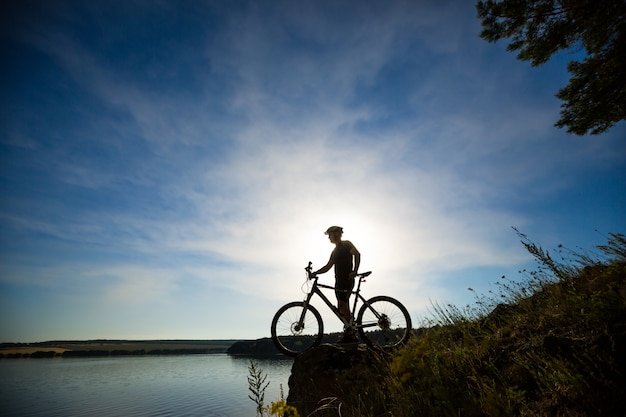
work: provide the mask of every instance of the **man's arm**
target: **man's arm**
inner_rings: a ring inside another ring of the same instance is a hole
[[[331,257],[326,265],[313,273],[313,275],[316,275],[325,273],[331,269],[334,264],[334,262],[331,255]]]

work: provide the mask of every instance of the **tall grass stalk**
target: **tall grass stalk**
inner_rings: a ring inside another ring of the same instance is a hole
[[[266,382],[267,377],[255,361],[250,360],[248,382],[249,390],[252,394],[247,396],[256,404],[256,413],[257,417],[262,417],[265,409],[264,406],[265,391],[271,382]]]

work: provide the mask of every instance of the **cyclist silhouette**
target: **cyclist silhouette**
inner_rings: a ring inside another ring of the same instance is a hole
[[[357,274],[360,263],[360,253],[350,241],[341,239],[343,232],[343,228],[338,226],[330,226],[325,233],[328,236],[331,243],[335,244],[335,248],[332,252],[329,260],[327,264],[314,273],[314,275],[322,274],[328,272],[334,265],[335,275],[335,292],[338,303],[338,309],[346,321],[350,321],[351,315],[349,304],[349,298],[355,282],[354,278]],[[347,337],[354,338],[354,335],[344,335],[344,339]]]

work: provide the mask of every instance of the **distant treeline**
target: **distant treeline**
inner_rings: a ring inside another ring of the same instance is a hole
[[[270,338],[261,338],[263,339],[239,341],[234,343],[226,350],[229,355],[256,356],[270,356],[279,355],[280,353]]]
[[[94,340],[88,341],[53,341],[33,343],[6,343],[0,344],[0,358],[22,358],[85,357],[157,355],[211,354],[226,353],[228,348],[237,340],[166,340],[158,341]]]
[[[227,352],[229,355],[256,356],[262,357],[279,355],[284,356],[275,346],[271,338],[262,338],[262,339],[238,341],[233,343],[228,349]],[[331,334],[325,334],[322,339],[322,343],[336,343],[341,336],[338,332]],[[298,338],[294,336],[294,340]]]
[[[123,340],[109,340],[65,341],[61,340],[32,343],[0,343],[0,358],[44,358],[61,357],[65,358],[78,357],[132,356],[147,355],[174,355],[197,354],[213,354],[226,353],[230,355],[236,355],[256,357],[283,356],[278,350],[270,338],[263,338],[254,340],[141,340],[137,341]],[[341,334],[330,334],[323,337],[322,343],[335,343]]]

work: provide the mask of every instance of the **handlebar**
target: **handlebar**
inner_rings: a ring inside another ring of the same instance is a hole
[[[309,280],[312,279],[317,278],[317,275],[312,273],[312,263],[310,260],[306,268],[304,268],[307,273],[307,277]],[[355,277],[359,277],[361,279],[371,275],[372,271],[366,271],[368,272],[360,273],[356,274]]]
[[[307,277],[309,280],[316,276],[312,274],[312,263],[310,260],[307,267],[305,267],[305,271],[307,272]]]

